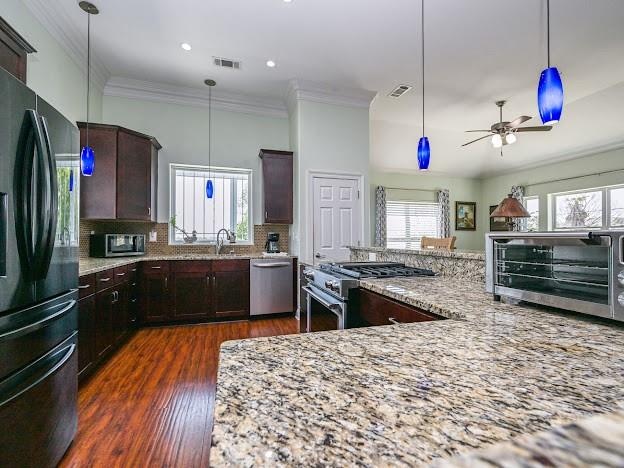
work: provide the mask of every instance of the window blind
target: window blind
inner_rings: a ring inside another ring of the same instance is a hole
[[[421,239],[423,236],[430,237],[439,237],[440,214],[439,205],[433,202],[399,201],[387,201],[386,205],[387,227],[387,247],[391,248],[412,249],[419,249],[421,245]]]

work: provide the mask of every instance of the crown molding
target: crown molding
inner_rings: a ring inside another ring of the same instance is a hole
[[[103,92],[105,96],[111,96],[165,103],[201,107],[208,107],[209,99],[207,90],[131,79],[118,77],[112,77],[107,82]],[[281,99],[261,98],[227,92],[216,89],[212,93],[212,108],[233,112],[282,118],[288,118],[288,110]]]
[[[71,20],[66,10],[57,2],[46,0],[22,0],[26,6],[33,15],[42,25],[51,36],[57,41],[70,58],[86,76],[87,72],[87,55],[86,36],[75,25]],[[101,89],[103,89],[110,75],[106,67],[91,50],[91,80]]]
[[[294,79],[289,82],[287,97],[287,101],[289,109],[293,109],[295,105],[296,101],[308,101],[320,103],[368,109],[371,103],[377,94],[376,92],[363,89],[334,86],[326,83],[298,79]]]

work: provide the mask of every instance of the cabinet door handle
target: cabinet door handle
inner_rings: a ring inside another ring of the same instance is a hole
[[[216,275],[213,275],[213,290],[216,289],[216,284],[217,282]]]
[[[101,278],[100,281],[103,282],[107,282],[111,280],[110,276],[109,278]]]
[[[151,269],[161,269],[161,266],[152,266]]]
[[[389,322],[393,324],[401,324],[401,322],[400,322],[396,319],[392,317],[391,317],[387,319],[389,320]]]
[[[165,276],[164,281],[164,287],[166,291],[168,288],[168,278],[169,277]]]
[[[268,219],[268,211],[265,211],[265,220]]]
[[[90,283],[85,285],[80,285],[79,284],[78,289],[87,289],[91,287]]]
[[[151,207],[148,207],[147,210],[148,215],[151,215]]]
[[[125,276],[126,273],[117,273],[117,276],[121,277]]]

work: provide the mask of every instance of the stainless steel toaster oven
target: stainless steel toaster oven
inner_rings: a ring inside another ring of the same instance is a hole
[[[624,231],[596,231],[592,232],[512,232],[486,233],[486,289],[499,301],[502,295],[529,302],[624,321]]]

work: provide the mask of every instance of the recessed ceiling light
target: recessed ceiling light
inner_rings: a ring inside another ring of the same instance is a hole
[[[192,48],[190,44],[186,43],[182,43],[181,46],[182,49],[186,51],[190,51]]]
[[[293,1],[291,0],[282,0],[286,3],[290,3]]]
[[[276,67],[276,65],[275,61],[271,60],[268,60],[266,63],[267,67],[272,68]]]

